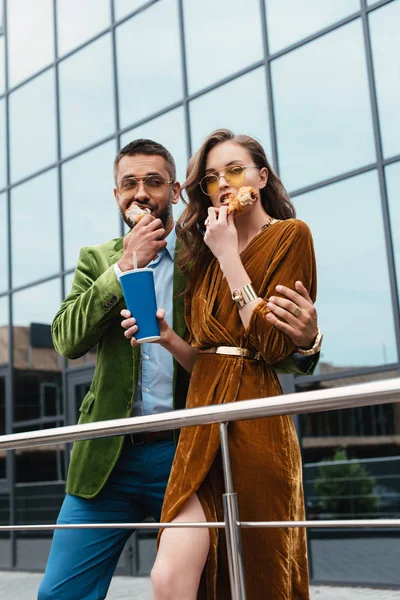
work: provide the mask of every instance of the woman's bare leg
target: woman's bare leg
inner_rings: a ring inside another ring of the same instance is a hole
[[[209,532],[207,528],[165,528],[161,536],[157,557],[151,575],[154,595],[153,600],[196,600],[201,575],[208,555],[210,542]],[[201,503],[195,493],[186,503],[179,514],[172,522],[207,522]]]

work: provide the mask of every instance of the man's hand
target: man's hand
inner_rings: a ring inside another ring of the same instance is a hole
[[[137,260],[137,267],[142,268],[148,265],[167,244],[164,238],[166,234],[165,230],[160,219],[155,219],[150,215],[145,215],[135,226],[130,233],[126,235],[123,241],[124,249],[121,259],[118,261],[118,265],[122,271],[127,271],[133,269],[133,252],[136,252]]]
[[[136,320],[127,309],[123,309],[120,313],[124,320],[121,322],[121,326],[124,330],[124,336],[129,339],[132,347],[135,347],[138,343],[135,337],[134,337],[138,330],[138,326],[136,324]],[[165,309],[157,309],[156,316],[158,320],[160,329],[160,340],[151,343],[158,343],[163,346],[163,345],[167,344],[172,334],[172,330],[165,318]]]
[[[278,293],[287,297],[285,298],[274,296],[268,299],[268,308],[272,311],[265,316],[269,322],[287,335],[297,348],[309,349],[313,346],[317,333],[317,312],[311,299],[306,289],[300,281],[295,282],[295,291],[282,285],[275,286]]]

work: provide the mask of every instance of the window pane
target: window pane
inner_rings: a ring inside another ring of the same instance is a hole
[[[113,162],[115,155],[115,143],[112,141],[66,163],[62,167],[64,231],[65,269],[76,268],[80,247],[101,243],[119,235],[119,214],[113,194]]]
[[[4,188],[7,183],[7,176],[6,171],[7,167],[6,144],[6,121],[5,100],[1,98],[0,103],[0,189]]]
[[[177,171],[177,180],[183,182],[185,178],[187,163],[186,139],[183,108],[178,108],[127,132],[121,138],[121,147],[133,140],[141,138],[151,139],[165,146],[171,153],[175,160]]]
[[[400,459],[395,439],[400,434],[399,403],[359,407],[301,415],[302,449],[304,464],[304,489],[308,519],[322,520],[329,519],[383,519],[398,518],[400,509]],[[322,530],[309,529],[313,575],[316,580],[330,582],[346,581],[356,583],[360,581],[371,584],[399,585],[398,558],[399,533],[394,531],[389,535],[376,534],[373,530],[353,531],[351,536],[335,535]],[[398,370],[314,383],[304,389],[321,389],[391,378],[398,376]],[[370,566],[373,552],[373,570]]]
[[[400,153],[400,124],[398,108],[400,101],[400,88],[399,65],[400,45],[399,27],[400,23],[400,2],[396,1],[372,12],[369,16],[370,22],[371,40],[377,92],[379,113],[382,137],[383,152],[386,157]]]
[[[130,13],[134,11],[142,6],[147,3],[148,0],[114,0],[115,12],[115,19],[117,20],[121,19]]]
[[[60,370],[61,360],[52,345],[50,331],[51,324],[56,313],[60,307],[60,279],[56,279],[18,292],[13,294],[13,320],[14,342],[14,365],[16,369],[32,371],[37,370],[57,372]],[[42,326],[39,335],[32,336],[32,327],[35,323]],[[32,343],[33,339],[39,338],[42,343]]]
[[[321,370],[325,363],[335,367],[364,367],[391,363],[397,360],[383,225],[377,175],[374,171],[294,198],[298,216],[310,226],[314,238],[318,270],[318,292],[317,305],[321,328],[324,333],[321,363]],[[372,317],[379,314],[379,319]]]
[[[259,0],[247,0],[246,9],[243,11],[243,2],[239,0],[227,0],[195,2],[184,0],[184,20],[189,88],[192,93],[230,75],[263,58],[262,33],[259,4]]]
[[[9,360],[8,353],[9,349],[8,347],[9,337],[8,332],[9,320],[8,297],[0,297],[0,364],[4,366],[8,364]]]
[[[1,546],[0,557],[0,568],[9,570],[12,569],[11,535],[10,531],[8,535],[5,533],[3,538],[0,541]],[[10,497],[9,492],[0,491],[0,525],[9,525],[11,521],[10,506]],[[5,461],[6,451],[1,460],[5,468]]]
[[[376,161],[374,146],[373,133],[361,21],[357,20],[272,62],[274,100],[277,128],[280,174],[287,189],[293,190]]]
[[[388,195],[389,199],[389,205],[391,226],[395,257],[397,281],[398,288],[400,291],[400,163],[396,163],[385,168]]]
[[[141,119],[181,99],[182,95],[182,84],[177,5],[176,0],[165,0],[157,3],[117,28],[117,55],[121,126],[124,127]],[[140,56],[140,60],[132,60],[139,48],[146,49]],[[149,37],[153,41],[149,44]]]
[[[360,10],[360,0],[317,0],[304,0],[300,3],[296,0],[267,0],[266,5],[269,48],[271,54],[283,48],[318,31],[351,14]]]
[[[68,155],[112,133],[115,127],[112,67],[111,52],[111,36],[107,34],[89,46],[61,62],[60,67],[60,96],[61,118],[61,141],[63,157]]]
[[[230,128],[236,133],[248,134],[258,139],[263,145],[267,155],[271,156],[271,145],[267,101],[265,73],[264,68],[260,68],[212,91],[190,102],[190,118],[192,138],[192,145],[193,153],[197,150],[206,136],[217,128]],[[232,102],[233,98],[241,99],[236,102]]]
[[[3,436],[6,432],[6,379],[4,375],[0,375],[0,435]],[[5,463],[3,453],[2,451],[0,454],[0,480],[5,478]]]
[[[10,142],[11,176],[12,181],[18,180],[56,161],[56,118],[54,73],[53,68],[17,90],[10,95]]]
[[[73,280],[74,276],[74,272],[70,274],[66,275],[64,279],[65,293],[65,297],[67,297],[71,291],[72,287]]]
[[[11,87],[33,74],[54,61],[53,5],[52,0],[42,0],[36,3],[29,0],[7,0],[8,36],[9,78]]]
[[[54,420],[54,416],[61,415],[63,410],[62,397],[61,367],[63,361],[54,349],[51,336],[51,323],[60,305],[60,281],[57,279],[13,294],[14,370],[14,412],[15,422],[31,419],[38,419],[47,420],[47,423],[32,425],[31,429],[54,426],[61,421]],[[21,474],[20,482],[26,480]]]
[[[0,36],[0,95],[4,93],[5,91],[5,38],[4,36]],[[0,20],[0,24],[1,26],[1,22]]]
[[[86,41],[101,31],[109,27],[111,22],[110,13],[110,4],[109,0],[86,0],[83,2],[80,0],[57,0],[58,46],[59,55],[63,55]]]
[[[8,238],[7,231],[8,227],[7,210],[7,197],[5,193],[0,194],[0,262],[1,266],[0,273],[0,293],[8,289]]]
[[[56,170],[52,170],[40,176],[12,189],[11,196],[12,265],[13,287],[17,287],[44,277],[54,274],[60,270],[59,238],[59,216],[57,178]]]

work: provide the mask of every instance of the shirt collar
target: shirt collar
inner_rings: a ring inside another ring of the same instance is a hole
[[[173,261],[175,257],[176,239],[176,235],[175,226],[174,224],[173,228],[166,238],[165,238],[167,242],[166,250],[169,254],[172,261]]]

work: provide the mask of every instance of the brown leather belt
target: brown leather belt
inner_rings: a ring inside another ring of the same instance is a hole
[[[223,346],[219,346],[217,347],[213,347],[201,350],[199,350],[199,353],[214,354],[226,355],[231,356],[238,356],[252,360],[262,360],[261,352],[251,350],[244,348],[239,347]]]
[[[147,443],[154,443],[162,441],[173,441],[173,431],[156,431],[154,432],[146,432],[133,434],[129,434],[125,436],[125,443],[129,445],[135,445]]]

